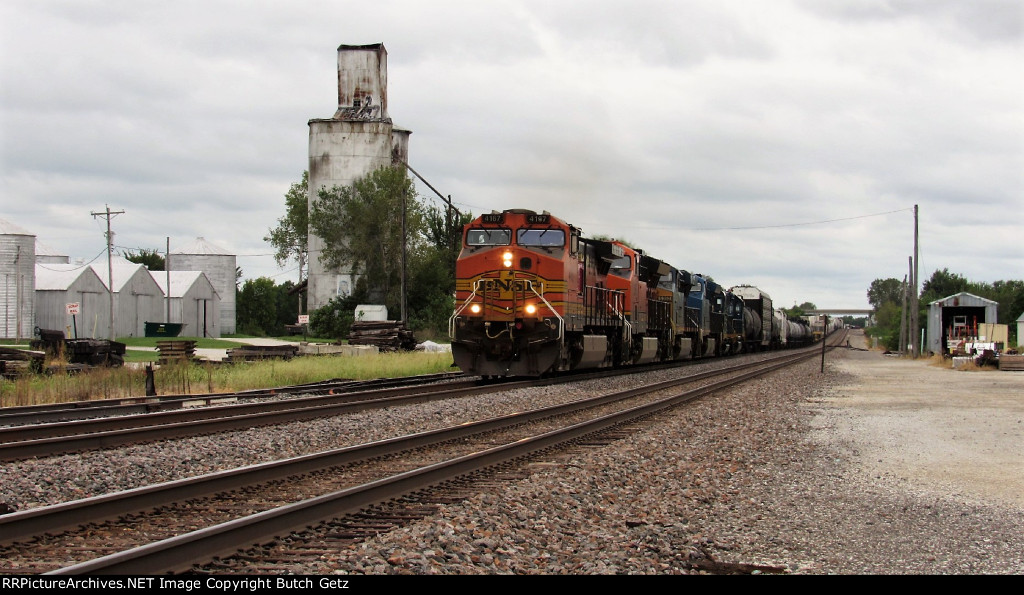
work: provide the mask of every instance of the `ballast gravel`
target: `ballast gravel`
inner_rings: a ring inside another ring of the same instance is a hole
[[[704,572],[699,564],[714,561],[745,572],[803,574],[1024,574],[1024,496],[997,488],[956,488],[957,475],[937,472],[942,481],[930,481],[905,471],[905,456],[895,466],[877,444],[877,427],[858,426],[868,419],[843,404],[851,388],[864,385],[865,377],[850,371],[881,354],[839,349],[829,354],[823,375],[815,360],[676,410],[607,445],[579,448],[528,465],[529,478],[496,484],[463,502],[441,506],[434,515],[336,551],[301,571],[311,574],[677,574]],[[276,427],[0,465],[0,501],[21,509],[421,430],[582,397],[595,383],[607,392],[608,381],[592,381],[505,393],[496,398],[446,401]],[[1020,404],[991,413],[1011,421],[996,449],[1011,450],[1010,459],[1021,465],[1021,451]],[[858,441],[858,436],[871,436],[872,446]],[[633,375],[623,385],[644,381]],[[1024,389],[1015,396],[1024,403]]]

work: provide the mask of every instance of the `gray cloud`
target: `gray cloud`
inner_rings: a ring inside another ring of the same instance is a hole
[[[1019,2],[639,2],[505,2],[251,3],[11,2],[1,6],[3,56],[0,60],[0,185],[6,217],[57,249],[90,258],[103,249],[102,228],[88,213],[107,205],[127,212],[115,220],[118,245],[162,249],[167,235],[179,246],[200,235],[237,253],[246,276],[294,276],[276,267],[262,238],[283,212],[283,195],[306,167],[307,120],[331,116],[336,108],[336,46],[384,42],[389,52],[389,110],[397,125],[411,129],[412,165],[464,208],[476,212],[515,207],[548,210],[594,234],[623,236],[669,262],[710,274],[724,284],[756,283],[784,303],[812,301],[821,305],[864,306],[866,288],[875,277],[903,277],[912,245],[910,206],[922,205],[922,274],[944,267],[978,281],[1020,278],[1019,226],[1024,148],[1024,83],[1020,82],[1021,18]]]

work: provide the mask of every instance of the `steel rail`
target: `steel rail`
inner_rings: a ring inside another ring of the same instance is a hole
[[[664,399],[475,453],[436,463],[364,484],[252,515],[53,571],[47,574],[151,574],[187,570],[196,562],[231,553],[246,545],[273,539],[279,535],[304,528],[326,519],[335,518],[464,475],[582,438],[610,428],[653,415],[663,410],[816,356],[807,352],[761,367],[756,370]]]
[[[414,449],[602,405],[673,387],[736,372],[736,368],[703,372],[645,386],[531,410],[394,438],[218,472],[12,513],[0,516],[0,545],[81,525],[83,518],[95,523],[171,503],[237,489],[274,480]],[[803,357],[789,354],[780,359]],[[765,362],[748,364],[755,368]]]
[[[254,389],[235,392],[223,392],[188,394],[170,394],[159,396],[139,396],[0,408],[0,426],[16,426],[66,421],[102,416],[149,414],[155,412],[175,410],[198,403],[211,404],[226,402],[231,399],[272,397],[284,394],[316,393],[322,391],[341,391],[350,392],[375,388],[387,388],[417,384],[425,384],[464,377],[462,372],[454,373],[449,372],[396,378],[385,378],[365,380],[343,379],[339,378],[315,382],[264,389]]]

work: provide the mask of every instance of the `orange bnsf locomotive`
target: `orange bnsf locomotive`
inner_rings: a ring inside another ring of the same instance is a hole
[[[549,214],[520,209],[482,215],[463,228],[463,247],[456,263],[456,306],[449,325],[454,363],[466,373],[487,377],[537,376],[550,372],[725,355],[805,344],[819,337],[810,335],[804,320],[788,320],[782,311],[773,309],[771,298],[756,287],[740,286],[727,290],[707,277],[678,269],[619,242],[583,238],[581,230]]]
[[[579,229],[549,214],[523,210],[508,210],[480,216],[464,228],[462,250],[456,264],[456,309],[449,322],[454,361],[464,372],[483,376],[538,375],[551,371],[655,361],[666,356],[665,340],[671,331],[670,301],[658,298],[657,280],[669,271],[668,265],[617,242],[583,238]]]

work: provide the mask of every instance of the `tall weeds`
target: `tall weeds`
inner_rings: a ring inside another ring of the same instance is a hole
[[[155,367],[154,379],[158,395],[228,392],[300,384],[337,378],[362,379],[404,376],[453,371],[451,354],[414,352],[410,353],[386,353],[358,356],[305,356],[286,361],[276,360],[237,363],[233,365],[204,362],[178,363]],[[76,374],[59,372],[48,375],[33,375],[21,377],[14,381],[0,380],[0,407],[4,407],[146,396],[145,370],[140,367],[100,368]]]

